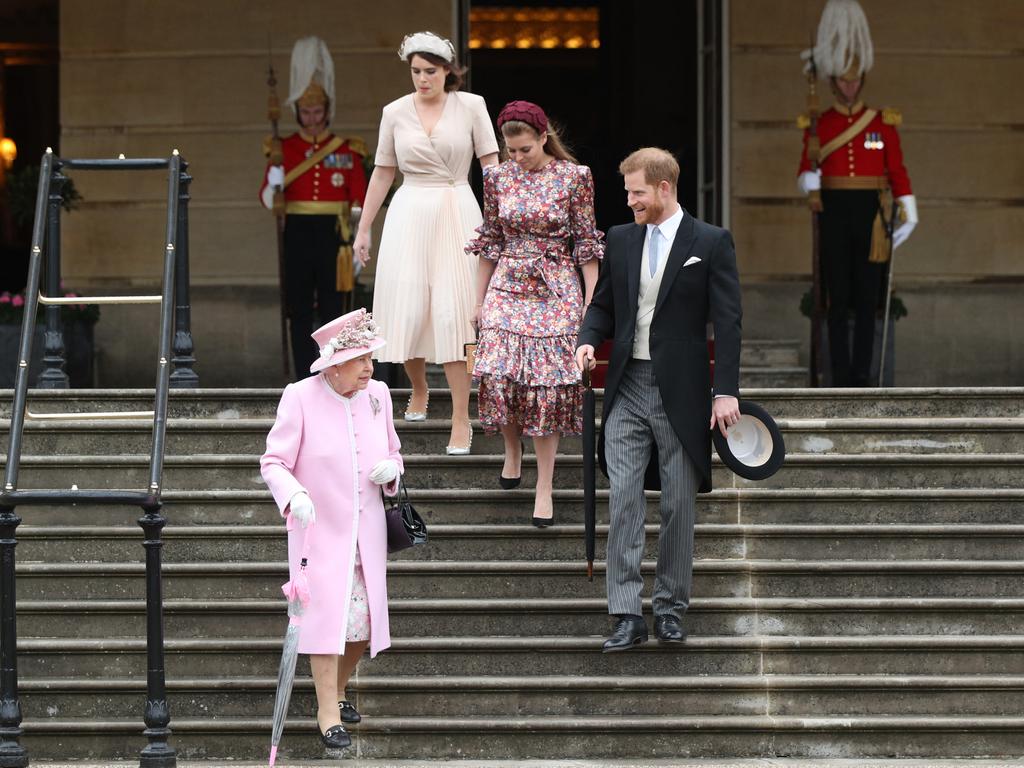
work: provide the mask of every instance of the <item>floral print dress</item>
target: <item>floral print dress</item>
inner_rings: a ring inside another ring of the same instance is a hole
[[[582,429],[582,385],[574,357],[583,308],[583,293],[577,267],[604,254],[603,234],[595,228],[593,179],[589,167],[555,159],[537,170],[524,170],[511,160],[484,170],[484,222],[466,251],[497,262],[479,316],[479,331],[473,375],[479,379],[479,419],[486,430],[495,431],[505,424],[518,424],[524,434],[535,437],[557,434],[579,434]]]

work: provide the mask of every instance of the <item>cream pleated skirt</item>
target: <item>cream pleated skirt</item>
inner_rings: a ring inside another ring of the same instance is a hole
[[[399,362],[422,357],[431,364],[465,360],[464,344],[475,339],[471,318],[476,290],[475,282],[477,257],[465,253],[464,248],[482,222],[480,209],[468,183],[411,184],[408,179],[397,191],[387,211],[378,254],[374,289],[373,316],[387,345],[374,355],[381,362]]]

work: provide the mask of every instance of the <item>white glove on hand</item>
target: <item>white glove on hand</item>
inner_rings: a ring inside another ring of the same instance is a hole
[[[300,491],[293,496],[289,502],[290,514],[305,528],[316,521],[315,509],[311,499],[307,493]]]
[[[798,178],[797,186],[802,193],[806,195],[813,191],[821,190],[821,170],[815,171],[806,171],[800,174]]]
[[[266,184],[261,193],[261,201],[265,207],[270,211],[273,207],[273,200],[276,187],[283,188],[285,176],[283,166],[270,166],[267,171]]]
[[[374,484],[380,485],[384,485],[394,481],[399,475],[397,461],[390,459],[384,459],[376,464],[370,473],[369,478]]]
[[[900,204],[900,213],[898,214],[903,221],[893,232],[892,240],[894,249],[907,240],[918,222],[918,217],[916,205],[916,200],[914,195],[905,195],[897,198],[897,200]]]

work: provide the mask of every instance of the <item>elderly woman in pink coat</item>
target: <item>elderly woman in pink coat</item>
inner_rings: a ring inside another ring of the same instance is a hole
[[[372,379],[372,353],[384,345],[368,312],[361,309],[330,322],[312,334],[321,352],[309,370],[320,373],[290,385],[284,390],[260,469],[287,524],[290,578],[296,577],[307,536],[311,538],[306,574],[311,596],[302,618],[298,652],[309,655],[318,704],[317,719],[322,741],[330,748],[346,747],[352,742],[342,722],[359,722],[358,712],[343,696],[348,680],[369,644],[371,657],[390,646],[386,580],[387,534],[380,487],[393,496],[403,469],[399,440],[393,425],[392,401],[386,384]]]

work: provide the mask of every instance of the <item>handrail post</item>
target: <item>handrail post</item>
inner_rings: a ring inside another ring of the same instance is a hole
[[[182,158],[179,192],[175,282],[175,329],[172,360],[173,368],[170,378],[170,388],[190,389],[199,387],[199,378],[193,367],[195,362],[193,338],[191,332],[188,207],[192,177],[187,172],[188,163]]]
[[[144,532],[144,545],[146,552],[147,677],[147,693],[144,714],[145,729],[144,736],[150,741],[140,754],[140,768],[174,768],[176,764],[176,751],[167,743],[171,733],[169,726],[170,714],[166,691],[161,569],[162,549],[161,531],[166,521],[161,512],[161,504],[144,508],[144,514],[138,521]]]
[[[15,515],[13,507],[3,505],[0,509],[0,768],[23,768],[29,765],[28,751],[20,743],[22,715],[18,691],[15,569],[16,528],[22,520]]]
[[[47,224],[48,228],[45,277],[46,291],[49,296],[61,296],[61,217],[63,200],[62,189],[68,177],[62,175],[59,162],[53,170],[48,201]],[[43,369],[37,381],[37,386],[42,389],[68,389],[70,379],[64,369],[65,363],[65,355],[63,325],[60,306],[48,305],[45,309],[45,321]]]

